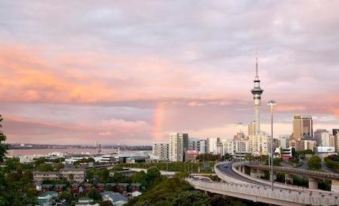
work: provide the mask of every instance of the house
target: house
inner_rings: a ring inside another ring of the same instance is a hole
[[[55,204],[55,199],[58,198],[58,193],[56,192],[49,191],[44,193],[39,196],[38,197],[38,205],[41,206],[51,206]]]
[[[99,204],[95,203],[97,204],[94,204],[94,200],[90,198],[79,198],[78,203],[75,204],[75,206],[99,206]]]
[[[121,206],[127,203],[128,201],[128,199],[126,197],[119,193],[109,192],[110,191],[106,191],[102,193],[101,192],[102,200],[105,201],[110,201],[113,205],[114,206]]]

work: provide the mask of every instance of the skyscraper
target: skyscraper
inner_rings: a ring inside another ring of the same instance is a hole
[[[302,141],[300,140],[304,138],[311,139],[309,138],[313,139],[313,122],[312,117],[308,116],[295,115],[293,121],[293,132],[292,139],[297,142]]]
[[[155,143],[154,145],[153,143],[152,154],[154,159],[161,160],[168,160],[169,158],[169,144],[167,143]]]
[[[258,71],[258,60],[256,57],[256,73],[254,81],[254,87],[251,91],[251,92],[253,95],[254,106],[255,114],[255,128],[256,134],[257,136],[260,132],[260,113],[261,99],[261,95],[263,92],[263,91],[260,86],[260,81]]]
[[[188,134],[184,133],[173,133],[171,134],[170,135],[169,156],[170,161],[176,162],[179,161],[184,161],[184,153],[188,148]]]

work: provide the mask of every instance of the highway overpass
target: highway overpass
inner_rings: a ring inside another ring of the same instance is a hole
[[[273,189],[269,186],[269,182],[259,180],[243,174],[235,168],[239,168],[242,163],[237,163],[234,165],[231,163],[223,162],[215,165],[215,173],[223,182],[215,182],[204,179],[200,179],[192,177],[186,179],[194,188],[205,191],[253,201],[257,202],[261,202],[269,204],[292,206],[295,205],[339,205],[339,194],[334,192],[315,190],[281,184],[277,184]]]

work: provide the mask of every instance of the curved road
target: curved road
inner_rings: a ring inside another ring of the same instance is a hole
[[[270,184],[266,184],[249,179],[242,176],[238,174],[232,170],[232,162],[227,163],[221,164],[216,166],[221,172],[230,177],[241,181],[245,183],[253,184],[258,185],[267,186]]]

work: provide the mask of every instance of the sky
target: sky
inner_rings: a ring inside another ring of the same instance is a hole
[[[134,0],[109,1],[93,0],[56,1],[42,0],[38,1],[0,0],[0,113],[4,117],[3,128],[9,143],[72,144],[116,144],[149,145],[155,142],[167,142],[169,132],[188,132],[190,136],[199,138],[214,137],[231,138],[239,130],[247,131],[247,126],[254,118],[251,90],[253,86],[256,55],[258,59],[261,84],[264,91],[262,98],[262,130],[269,132],[269,109],[266,103],[272,99],[278,102],[275,113],[275,136],[291,135],[293,114],[312,115],[315,129],[320,128],[328,129],[339,128],[339,57],[339,1],[329,0],[320,1],[310,0],[291,1],[239,0],[230,1],[218,0]]]

